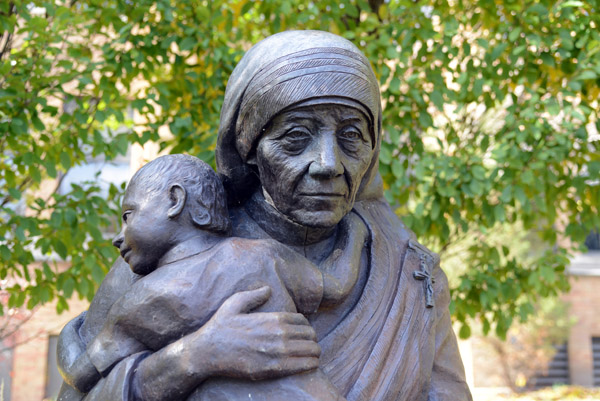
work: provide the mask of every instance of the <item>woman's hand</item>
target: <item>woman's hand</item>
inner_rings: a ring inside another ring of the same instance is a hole
[[[202,358],[212,372],[211,376],[223,376],[255,380],[286,376],[318,368],[320,348],[316,341],[316,334],[304,316],[298,313],[281,312],[255,313],[247,313],[267,302],[271,292],[269,287],[263,287],[256,290],[240,292],[233,295],[224,303],[206,325],[196,333],[207,343],[206,359]]]
[[[254,380],[282,377],[316,369],[319,363],[320,347],[316,341],[316,333],[302,314],[285,312],[247,313],[263,304],[269,299],[271,291],[269,287],[262,287],[255,290],[239,292],[228,298],[213,316],[203,327],[156,352],[141,362],[134,377],[134,390],[138,398],[149,401],[160,401],[176,399],[183,399],[206,379],[217,376]]]

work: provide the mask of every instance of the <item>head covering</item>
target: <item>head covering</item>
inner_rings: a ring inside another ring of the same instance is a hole
[[[259,184],[255,173],[246,162],[271,119],[286,109],[319,104],[340,104],[358,109],[367,117],[374,145],[373,156],[358,193],[357,200],[382,197],[381,179],[377,171],[381,134],[381,106],[378,82],[367,59],[350,41],[330,33],[319,31],[286,31],[266,38],[250,49],[235,68],[228,82],[222,109],[216,154],[217,166],[228,192],[230,203],[243,202]]]

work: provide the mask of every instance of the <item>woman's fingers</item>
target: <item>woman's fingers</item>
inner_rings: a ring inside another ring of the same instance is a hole
[[[210,349],[219,351],[212,357],[212,375],[219,375],[257,380],[263,378],[284,377],[318,368],[321,349],[317,342],[316,333],[305,317],[300,313],[284,312],[249,312],[265,303],[271,295],[271,288],[266,286],[255,290],[238,292],[228,298],[201,331],[210,340]]]
[[[268,358],[270,358],[274,361],[282,361],[290,357],[298,357],[317,358],[320,356],[321,350],[320,346],[313,341],[305,340],[279,340],[273,342],[263,349],[262,354]]]
[[[321,352],[321,348],[318,344],[313,341],[299,340],[293,340],[288,342],[287,347],[286,354],[291,357],[319,358]]]
[[[262,313],[254,313],[236,316],[236,318],[245,323],[244,325],[249,328],[254,328],[261,332],[266,336],[266,340],[270,339],[274,341],[281,340],[287,341],[290,340],[309,340],[315,342],[317,341],[316,333],[312,327],[303,315],[298,313],[278,312],[266,312]]]
[[[268,286],[264,286],[254,290],[244,291],[236,293],[231,296],[222,304],[217,313],[224,315],[234,315],[242,313],[246,313],[262,305],[268,300],[271,294],[271,288]]]
[[[315,357],[292,357],[284,360],[282,368],[282,376],[291,375],[319,368],[319,359]]]
[[[311,326],[305,325],[291,325],[288,328],[287,338],[290,340],[309,340],[313,342],[317,342],[317,338],[315,330]]]
[[[260,320],[267,324],[278,324],[301,325],[310,326],[309,322],[303,315],[299,313],[287,312],[258,312],[250,314],[253,319]]]
[[[271,337],[270,341],[263,341],[263,346],[259,351],[262,356],[279,361],[285,360],[285,358],[294,357],[311,357],[318,358],[321,352],[321,348],[319,344],[313,340],[309,339],[299,339],[291,340],[285,335],[280,335],[282,336]]]
[[[311,326],[305,316],[299,313],[283,312],[275,313],[275,315],[280,322],[289,324],[294,325],[300,325]]]
[[[287,357],[289,358],[277,359],[273,359],[265,362],[261,367],[261,369],[254,368],[242,373],[241,377],[256,380],[270,379],[288,376],[316,369],[319,367],[319,362],[318,358],[312,357]]]

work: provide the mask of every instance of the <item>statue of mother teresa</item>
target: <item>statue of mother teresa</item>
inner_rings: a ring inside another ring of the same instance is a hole
[[[350,42],[336,35],[319,31],[287,31],[268,37],[251,48],[237,65],[228,83],[221,115],[216,157],[218,170],[227,191],[234,236],[255,239],[275,239],[317,265],[336,251],[334,237],[349,226],[338,224],[349,212],[358,215],[368,230],[368,238],[345,244],[360,249],[360,262],[350,284],[336,303],[323,305],[312,315],[279,312],[255,313],[251,310],[264,303],[270,295],[260,290],[240,292],[230,297],[204,326],[156,352],[145,352],[125,358],[103,378],[90,364],[85,348],[108,317],[110,308],[137,278],[120,258],[104,280],[89,309],[66,326],[59,339],[59,365],[65,381],[58,400],[193,400],[204,384],[215,378],[260,382],[298,375],[319,368],[337,389],[339,400],[364,401],[405,400],[471,400],[450,319],[448,279],[439,267],[439,257],[415,241],[414,234],[401,223],[384,198],[378,163],[382,134],[382,114],[378,82],[366,57]]]

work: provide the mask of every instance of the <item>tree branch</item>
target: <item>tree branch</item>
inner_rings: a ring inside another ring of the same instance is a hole
[[[18,187],[18,191],[22,192],[26,185],[27,185],[31,182],[32,178],[28,175]],[[8,193],[0,204],[0,208],[3,207],[9,202],[15,199],[9,194]]]
[[[19,320],[19,323],[15,324],[9,331],[5,331],[10,323],[12,317],[8,317],[2,328],[0,330],[0,339],[4,339],[9,337],[15,333],[26,323],[32,318],[35,312],[33,309],[28,316],[23,319]],[[16,345],[14,344],[10,347],[0,348],[0,352],[10,348],[12,348]]]
[[[0,60],[2,60],[3,56],[6,54],[10,54],[10,53],[13,34],[14,33],[6,31],[6,39],[3,46],[2,45],[2,49],[0,52]],[[9,17],[14,14],[16,13],[16,7],[12,1],[9,6],[9,9],[7,17]],[[4,32],[2,36],[4,37]]]
[[[57,181],[54,189],[47,197],[45,200],[45,204],[46,202],[47,204],[54,194],[56,194],[65,178],[66,177],[69,170],[68,170],[63,173],[59,174],[59,178],[55,181]]]

